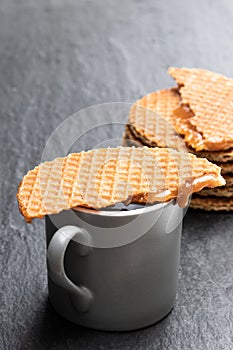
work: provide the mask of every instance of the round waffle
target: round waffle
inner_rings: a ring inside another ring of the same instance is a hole
[[[175,118],[172,111],[180,105],[180,96],[177,88],[172,88],[170,89],[160,90],[147,95],[135,103],[130,110],[128,122],[128,126],[135,137],[141,139],[145,145],[153,147],[170,147],[176,149],[184,149],[185,145],[181,137],[176,132],[174,128]]]
[[[200,196],[225,197],[229,198],[232,197],[232,182],[230,186],[228,182],[233,173],[233,149],[229,140],[233,128],[231,106],[229,87],[233,80],[227,78],[219,74],[200,69],[170,68],[169,72],[176,80],[179,85],[175,88],[163,90],[149,94],[136,102],[131,110],[123,141],[123,145],[140,147],[144,145],[151,147],[159,146],[160,147],[169,146],[176,149],[183,147],[181,138],[177,137],[176,131],[184,138],[188,151],[199,157],[203,157],[220,166],[227,181],[226,188],[205,189],[200,192]],[[149,112],[140,113],[138,117],[136,111],[136,106],[147,108]],[[229,105],[226,109],[222,108],[219,115],[219,110],[224,102]],[[225,113],[226,123],[222,123],[223,117],[221,113]],[[202,121],[200,113],[204,113],[204,123]],[[213,132],[215,139],[211,138],[210,128]],[[191,102],[195,105],[194,112],[191,108]],[[203,97],[199,94],[203,86]],[[213,93],[214,99],[207,95]],[[196,100],[193,96],[195,94],[199,96]],[[205,134],[199,131],[205,128]],[[216,130],[217,125],[220,125],[218,130]],[[164,119],[168,121],[167,125],[164,121]],[[209,110],[208,114],[203,112]],[[154,112],[154,117],[153,115],[150,111]],[[170,107],[173,106],[174,110]]]
[[[229,211],[233,210],[233,198],[217,197],[207,197],[193,196],[190,203],[190,207],[194,209],[199,209],[209,211]]]

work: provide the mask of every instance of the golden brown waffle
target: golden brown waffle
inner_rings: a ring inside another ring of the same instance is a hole
[[[223,176],[226,181],[226,185],[222,187],[218,187],[211,189],[203,189],[199,192],[199,196],[203,196],[207,197],[214,196],[225,198],[223,197],[233,197],[233,176],[228,174],[233,172],[233,163],[222,163],[216,164],[221,167],[221,173],[226,175]],[[126,125],[126,130],[123,139],[123,144],[124,146],[128,146],[143,147],[143,145],[139,139],[135,138],[135,136],[131,133],[129,128]],[[202,208],[205,209],[205,207]]]
[[[135,131],[131,129],[131,127],[128,123],[125,127],[125,132],[124,137],[132,141],[131,144],[140,147],[142,146],[155,147],[154,145],[152,146],[149,141],[145,139],[141,139],[140,136],[136,136],[135,133]]]
[[[227,187],[223,186],[225,187],[218,187],[211,189],[203,189],[203,190],[199,192],[199,196],[210,197],[208,196],[221,197],[227,197],[225,198],[232,197],[233,199],[233,187]]]
[[[196,195],[195,197],[193,196],[190,203],[190,207],[194,209],[200,209],[208,211],[229,211],[233,210],[233,198],[217,197],[201,197]]]
[[[25,175],[19,187],[17,196],[20,210],[26,220],[30,221],[34,218],[40,218],[47,214],[54,214],[66,209],[83,206],[97,209],[113,205],[119,202],[128,202],[132,201],[153,203],[158,201],[164,202],[177,197],[182,204],[190,193],[199,191],[204,187],[212,187],[224,185],[225,181],[220,174],[220,168],[204,159],[199,159],[191,154],[178,152],[167,148],[149,148],[120,147],[116,148],[97,149],[77,154],[71,154],[64,158],[58,158],[53,161],[43,163]]]
[[[226,182],[226,184],[225,186],[217,187],[211,189],[205,188],[201,190],[198,194],[200,196],[209,196],[228,197],[233,197],[233,176],[228,174],[227,174],[223,176]],[[222,174],[222,171],[221,172]]]
[[[220,152],[193,152],[195,151],[189,149],[190,153],[194,153],[197,157],[202,158],[206,158],[209,160],[213,162],[218,166],[221,168],[221,174],[232,174],[233,172],[233,162],[215,162],[215,159],[218,157],[210,156],[214,153],[215,153],[219,154]],[[142,147],[147,145],[145,144],[144,144],[142,139],[138,138],[132,133],[129,125],[126,125],[125,130],[125,132],[123,136],[122,143],[123,146],[129,146]],[[210,159],[207,158],[212,158]]]
[[[185,142],[191,147],[197,151],[205,150],[210,151],[221,151],[233,148],[233,79],[230,79],[220,74],[201,69],[174,68],[170,67],[168,72],[177,82],[180,86],[179,92],[182,98],[182,106],[178,107],[174,112],[177,118],[176,123],[176,131],[184,136]]]
[[[141,147],[145,146],[140,139],[137,138],[132,134],[130,129],[128,125],[126,125],[125,132],[123,136],[122,143],[123,146],[127,147],[133,146],[137,147]],[[228,182],[231,182],[232,187],[233,185],[233,177],[230,175],[233,174],[233,162],[225,162],[221,163],[221,162],[214,163],[221,168],[221,174],[227,176],[224,176],[224,177],[226,181],[226,186],[228,186]],[[194,152],[190,152],[197,156],[198,156],[199,153],[201,158],[208,158],[204,156],[203,152],[196,152],[196,154]]]
[[[121,143],[125,146],[131,146],[140,147],[144,146],[151,147],[155,147],[157,146],[152,143],[151,143],[146,139],[145,139],[139,135],[136,134],[134,129],[130,127],[132,126],[128,124],[125,127],[125,131],[123,135],[123,143]]]
[[[233,188],[233,175],[231,174],[224,174],[226,175],[222,175],[226,183],[225,186],[219,187],[220,188],[216,187],[214,190],[218,189],[221,190]],[[199,193],[200,194],[202,191]]]
[[[181,98],[177,88],[170,88],[168,89],[160,90],[149,94],[136,101],[135,105],[143,107],[147,110],[153,111],[160,116],[165,118],[170,124],[174,126],[174,119],[173,110],[177,108],[180,104]],[[153,131],[156,130],[156,125],[153,129],[150,125],[151,120],[146,120],[141,125],[141,119],[138,126],[138,128],[142,127],[147,129],[147,127]],[[132,122],[137,121],[134,119],[132,119]],[[155,118],[152,116],[153,120]],[[154,120],[152,122],[154,125]],[[134,118],[134,116],[131,117]]]
[[[194,154],[198,157],[203,158],[205,158],[219,166],[222,170],[221,172],[222,174],[233,173],[233,161],[229,161],[229,159],[233,160],[233,150],[223,151],[222,152],[218,151],[212,152],[205,151],[195,152],[193,149],[189,148],[188,149],[189,152]],[[126,125],[122,143],[123,146],[131,146],[140,147],[144,146],[153,147],[152,145],[148,144],[147,140],[135,136],[135,135],[131,130],[130,125]]]
[[[203,76],[208,80],[215,79],[216,81],[220,81],[224,78],[225,79],[229,79],[224,76],[224,75],[210,71],[205,69],[195,68],[181,68],[169,67],[168,72],[176,81],[179,86],[182,86],[191,82],[194,78],[197,79],[201,76]],[[185,100],[184,103],[188,103]],[[214,73],[214,78],[213,76]]]
[[[206,158],[211,161],[216,162],[226,163],[227,162],[233,162],[233,149],[226,150],[222,151],[212,151],[214,152],[208,151],[202,151],[198,152],[190,148],[188,148],[189,152],[190,152],[200,157]]]
[[[181,99],[178,90],[174,88],[154,92],[145,96],[134,104],[130,110],[128,123],[132,133],[138,138],[142,139],[144,144],[149,146],[170,147],[176,149],[184,149],[185,145],[180,136],[174,130],[175,118],[172,111],[179,106]]]

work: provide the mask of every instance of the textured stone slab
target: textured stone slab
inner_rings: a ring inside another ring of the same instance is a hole
[[[233,219],[232,214],[213,214],[189,210],[185,219],[181,253],[180,279],[176,307],[169,316],[158,324],[140,331],[122,334],[97,332],[76,327],[56,315],[47,300],[46,256],[44,224],[41,220],[27,226],[18,212],[15,196],[18,183],[24,173],[40,162],[43,149],[51,133],[66,117],[81,109],[97,103],[116,101],[132,101],[154,90],[168,87],[174,84],[166,72],[168,66],[197,66],[217,71],[230,76],[233,71],[232,20],[233,10],[231,1],[159,1],[130,1],[21,0],[0,0],[0,134],[1,160],[0,215],[1,233],[0,256],[0,299],[1,303],[0,322],[0,349],[20,349],[24,350],[41,349],[114,349],[207,350],[233,349],[232,329],[233,325],[233,294],[232,273]],[[88,138],[84,135],[74,147],[87,149],[108,138],[122,134],[123,128],[112,126],[99,129],[89,133]],[[85,127],[91,126],[87,117]]]

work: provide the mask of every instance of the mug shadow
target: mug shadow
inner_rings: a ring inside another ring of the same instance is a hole
[[[76,325],[57,314],[47,297],[44,302],[43,310],[34,319],[31,323],[31,326],[21,343],[24,350],[30,349],[80,349],[107,349],[111,348],[120,349],[129,349],[146,348],[146,344],[148,344],[148,339],[156,339],[160,333],[161,327],[165,333],[166,325],[170,325],[169,317],[172,313],[172,311],[160,321],[153,325],[137,330],[125,332],[101,331],[83,327]]]

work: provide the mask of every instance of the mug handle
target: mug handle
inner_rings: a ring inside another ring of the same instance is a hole
[[[47,253],[47,258],[48,272],[51,279],[58,285],[70,292],[75,299],[76,308],[82,312],[86,312],[89,308],[91,302],[93,298],[91,291],[87,288],[83,286],[78,286],[73,283],[67,276],[65,272],[64,265],[64,258],[66,249],[69,243],[76,235],[80,235],[89,240],[89,235],[85,230],[75,226],[64,226],[56,231],[49,243]]]

